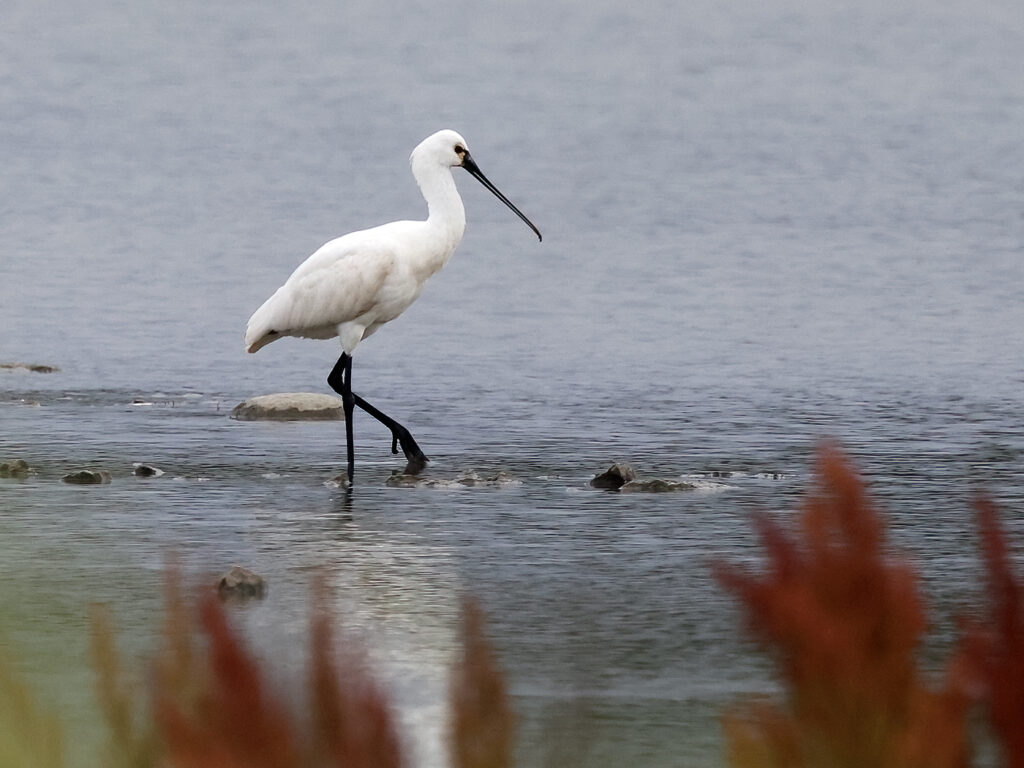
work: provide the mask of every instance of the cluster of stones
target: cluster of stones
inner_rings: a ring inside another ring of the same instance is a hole
[[[398,473],[392,474],[384,483],[390,487],[411,488],[415,487],[445,489],[452,489],[476,487],[505,488],[520,484],[519,480],[507,472],[499,471],[492,475],[482,476],[471,470],[451,478],[434,478],[417,475]],[[336,479],[344,479],[343,475]]]
[[[620,463],[615,463],[606,471],[595,476],[590,482],[590,486],[603,490],[617,491],[624,493],[655,493],[685,491],[694,490],[696,486],[689,483],[658,479],[638,480],[635,473],[628,464]]]
[[[90,485],[109,484],[113,478],[108,470],[92,469],[81,469],[66,474],[61,477],[62,482],[75,485]],[[16,459],[0,463],[0,478],[19,479],[25,479],[36,473],[24,459]],[[133,476],[144,478],[155,477],[165,473],[161,470],[149,464],[136,463],[133,469]]]
[[[0,478],[6,478],[23,479],[27,478],[32,471],[28,464],[22,459],[17,459],[12,461],[0,463]]]

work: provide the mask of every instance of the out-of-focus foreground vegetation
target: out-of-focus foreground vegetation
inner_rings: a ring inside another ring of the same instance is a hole
[[[776,661],[781,693],[738,704],[723,715],[727,763],[733,766],[937,768],[971,765],[973,724],[983,721],[1004,765],[1024,768],[1024,619],[1021,583],[1015,575],[994,505],[982,498],[975,505],[987,576],[985,610],[962,618],[958,641],[938,676],[922,669],[918,659],[927,613],[914,567],[887,547],[884,517],[875,509],[847,461],[834,450],[821,451],[816,481],[790,531],[766,516],[754,518],[767,558],[763,573],[725,562],[714,565],[716,577],[741,603],[751,632]],[[109,768],[296,768],[300,767],[393,768],[404,765],[402,742],[387,694],[372,677],[357,650],[338,642],[322,587],[317,587],[309,635],[310,661],[305,700],[297,703],[274,689],[260,663],[245,646],[216,593],[184,591],[174,568],[167,573],[165,624],[158,653],[140,683],[118,656],[114,627],[106,608],[92,609],[92,656],[97,675],[97,697],[109,734],[97,764]],[[463,602],[459,653],[450,674],[448,754],[455,768],[499,768],[513,765],[515,719],[480,608],[470,598]],[[65,748],[60,723],[40,707],[8,659],[0,659],[0,766],[62,768]]]

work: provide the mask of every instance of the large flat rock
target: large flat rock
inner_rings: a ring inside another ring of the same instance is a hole
[[[287,421],[308,420],[344,420],[344,414],[342,400],[336,396],[314,393],[277,393],[250,398],[235,406],[231,413],[231,417],[240,420],[283,420]]]

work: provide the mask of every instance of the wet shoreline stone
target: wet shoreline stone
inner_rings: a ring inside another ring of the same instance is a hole
[[[265,420],[297,421],[310,420],[344,420],[344,413],[342,401],[339,397],[317,393],[277,393],[249,398],[235,406],[230,415],[234,419],[242,421]]]

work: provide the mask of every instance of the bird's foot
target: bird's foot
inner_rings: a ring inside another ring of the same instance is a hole
[[[392,453],[397,455],[399,443],[407,460],[407,465],[403,474],[416,475],[422,472],[429,460],[419,447],[409,431],[404,429],[400,431],[393,431]]]
[[[407,453],[407,459],[408,459],[404,474],[409,475],[417,475],[421,473],[429,460],[421,451],[417,455],[409,456]]]

